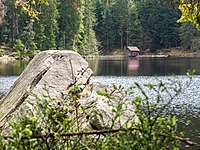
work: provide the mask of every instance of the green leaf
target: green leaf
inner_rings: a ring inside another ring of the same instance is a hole
[[[32,132],[29,128],[25,128],[23,131],[23,133],[29,136],[32,136]]]

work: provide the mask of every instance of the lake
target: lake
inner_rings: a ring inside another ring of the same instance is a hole
[[[174,75],[172,74],[181,75],[185,75],[189,68],[190,69],[194,69],[196,70],[196,74],[200,75],[200,66],[199,68],[200,62],[200,58],[180,58],[168,57],[166,58],[132,58],[127,59],[123,58],[108,58],[110,59],[103,58],[95,59],[97,58],[92,59],[88,59],[90,66],[94,72],[95,77],[96,76],[155,76]]]
[[[184,87],[183,91],[172,103],[171,109],[174,114],[180,114],[180,111],[184,110],[186,113],[178,118],[184,123],[187,119],[191,120],[191,124],[186,127],[180,126],[180,130],[186,131],[186,137],[190,137],[192,141],[200,143],[200,79],[200,58],[176,58],[170,57],[168,58],[133,58],[135,59],[127,58],[113,58],[105,59],[107,58],[92,59],[88,59],[89,65],[93,71],[94,75],[91,79],[92,82],[99,82],[107,84],[116,84],[128,87],[134,84],[134,82],[138,82],[140,84],[150,83],[155,84],[159,80],[165,81],[172,80],[179,82],[184,86],[189,80],[186,74],[187,70],[192,69],[196,69],[196,74],[193,78],[189,86]],[[15,62],[6,64],[4,63],[0,63],[0,94],[4,95],[9,88],[27,65],[27,62],[21,62],[17,61]],[[184,147],[183,149],[199,150],[200,147]]]

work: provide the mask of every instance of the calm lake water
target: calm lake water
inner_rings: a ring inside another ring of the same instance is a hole
[[[183,110],[187,113],[178,117],[184,122],[189,119],[192,123],[188,126],[184,127],[180,124],[180,130],[186,131],[186,137],[190,137],[191,140],[195,142],[200,143],[200,58],[168,58],[138,58],[132,59],[128,58],[124,59],[125,58],[93,59],[88,59],[89,65],[93,71],[94,75],[91,79],[92,82],[99,82],[107,84],[116,84],[128,87],[134,84],[135,81],[141,84],[150,83],[154,84],[159,80],[165,81],[172,80],[179,82],[183,85],[184,89],[182,93],[172,102],[171,110],[172,110],[174,114],[179,114]],[[24,69],[26,67],[27,63],[16,61],[16,62],[5,64],[0,62],[0,94],[4,95],[12,85],[16,79]],[[192,81],[189,86],[184,86],[189,80],[185,73],[190,69],[196,69],[196,75],[192,79]],[[182,149],[186,149],[199,150],[200,147],[182,147]]]
[[[185,75],[189,68],[190,69],[196,69],[198,75],[200,75],[200,66],[199,68],[200,62],[200,58],[177,58],[169,57],[167,58],[139,58],[125,59],[121,58],[103,59],[88,59],[90,66],[94,72],[95,77],[96,76],[155,76],[174,75],[172,74],[181,75]]]

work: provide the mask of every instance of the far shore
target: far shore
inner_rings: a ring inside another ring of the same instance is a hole
[[[124,55],[92,55],[84,57],[86,58],[96,58],[98,57],[100,59],[118,59],[122,58],[120,59],[129,58],[166,58],[170,57],[189,58],[200,58],[200,54],[189,54],[175,55],[159,54],[145,54],[143,55],[139,55],[135,57],[131,57]]]
[[[191,51],[176,50],[172,50],[170,51],[162,51],[154,53],[149,53],[141,54],[135,57],[129,57],[128,55],[120,54],[103,55],[93,55],[83,56],[84,58],[88,58],[88,59],[92,58],[107,59],[116,59],[133,58],[165,58],[172,57],[189,58],[200,58],[200,51],[193,52]],[[11,62],[17,60],[19,60],[20,59],[9,55],[4,55],[0,57],[0,62],[5,62],[3,63]]]
[[[183,50],[176,48],[173,49],[159,50],[153,53],[152,53],[148,51],[140,51],[140,54],[138,56],[134,57],[130,57],[127,55],[123,53],[116,53],[109,55],[93,55],[85,56],[85,58],[95,58],[97,57],[101,59],[107,59],[111,58],[109,59],[126,58],[161,58],[174,57],[193,58],[200,58],[200,50],[198,51],[187,50]]]
[[[15,57],[7,55],[3,55],[5,56],[0,57],[0,62],[6,62],[4,63],[8,62],[11,62],[17,60]]]

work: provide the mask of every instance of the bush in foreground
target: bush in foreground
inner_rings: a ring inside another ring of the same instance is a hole
[[[2,134],[0,137],[0,147],[3,149],[18,149],[16,150],[25,149],[64,149],[87,149],[85,150],[94,149],[102,149],[143,150],[170,149],[179,149],[181,138],[177,138],[181,135],[177,131],[177,127],[178,119],[168,114],[170,104],[176,96],[180,93],[182,89],[180,84],[173,81],[169,81],[165,83],[159,81],[156,85],[148,84],[141,86],[137,83],[132,87],[125,91],[121,86],[116,86],[112,87],[117,91],[121,91],[128,97],[133,98],[132,103],[135,109],[133,113],[137,115],[139,121],[135,121],[131,116],[120,128],[114,128],[113,125],[107,128],[100,129],[90,126],[86,126],[83,128],[79,118],[79,113],[84,114],[87,119],[88,113],[87,108],[79,105],[79,86],[75,85],[69,92],[64,101],[52,98],[47,95],[42,97],[42,99],[35,95],[36,99],[36,103],[30,103],[37,112],[31,117],[23,113],[19,114],[17,121],[13,121],[9,123],[11,130],[11,134],[9,135]],[[111,119],[113,124],[117,123],[123,114],[123,102],[118,101],[117,104],[112,106],[113,117]],[[113,93],[109,93],[106,91],[96,91],[101,95],[111,99]],[[93,112],[96,116],[103,120],[104,117],[102,113],[94,109]],[[152,98],[146,93],[147,89],[155,94]],[[133,92],[135,89],[139,90],[141,94],[139,97]],[[30,114],[28,109],[26,114]]]

